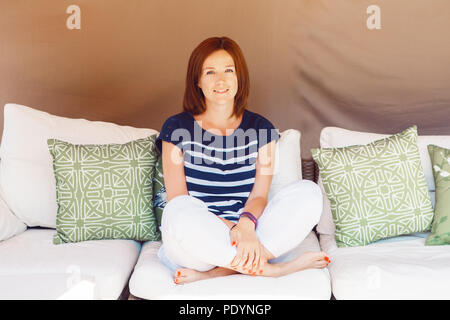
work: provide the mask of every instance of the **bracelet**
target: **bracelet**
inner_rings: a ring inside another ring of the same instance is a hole
[[[255,225],[255,229],[257,228],[257,224],[258,224],[256,217],[252,214],[250,212],[246,211],[247,212],[243,212],[239,215],[239,219],[243,216],[245,216],[249,218],[254,224]]]

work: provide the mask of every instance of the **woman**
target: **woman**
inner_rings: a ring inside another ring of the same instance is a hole
[[[238,273],[276,277],[308,268],[325,268],[330,261],[325,252],[308,252],[289,262],[275,263],[270,261],[296,247],[309,233],[320,217],[322,209],[322,196],[319,187],[311,181],[303,180],[294,183],[279,191],[268,204],[268,194],[272,178],[274,163],[275,143],[279,135],[270,122],[262,116],[246,110],[249,91],[249,78],[247,66],[239,46],[232,40],[226,37],[213,37],[205,40],[193,51],[189,60],[183,106],[184,111],[165,120],[156,144],[162,152],[163,170],[168,202],[163,213],[161,228],[163,245],[158,254],[161,260],[174,271],[174,282],[178,284],[214,277]]]

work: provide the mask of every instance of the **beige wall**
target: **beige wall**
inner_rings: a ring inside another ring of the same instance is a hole
[[[450,30],[450,2],[446,0],[250,0],[131,0],[127,1],[109,0],[0,0],[0,106],[11,101],[63,116],[116,122],[122,124],[159,129],[163,121],[169,116],[180,111],[187,63],[190,53],[199,42],[210,36],[226,35],[237,41],[243,50],[250,68],[251,82],[250,109],[267,117],[280,129],[295,128],[303,132],[303,156],[310,157],[309,149],[318,145],[319,131],[325,124],[378,132],[394,132],[416,123],[421,134],[450,133],[450,46],[447,35]],[[81,9],[81,30],[70,30],[66,27],[67,7],[76,3]],[[381,30],[368,30],[366,7],[375,3],[381,7]]]

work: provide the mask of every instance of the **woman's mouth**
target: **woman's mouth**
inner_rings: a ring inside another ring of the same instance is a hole
[[[221,90],[214,90],[215,93],[222,94],[226,93],[230,90],[228,89],[223,89]]]

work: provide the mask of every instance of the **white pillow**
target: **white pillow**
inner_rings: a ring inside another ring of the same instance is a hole
[[[13,104],[6,104],[4,110],[4,128],[0,152],[0,185],[4,193],[4,199],[11,210],[20,220],[29,226],[56,227],[56,216],[57,210],[55,176],[54,178],[52,159],[48,150],[47,139],[54,138],[77,144],[97,144],[124,143],[158,133],[151,129],[141,129],[104,122],[81,119],[73,119],[56,116],[24,106]]]
[[[27,229],[27,226],[16,217],[10,210],[4,200],[2,193],[0,189],[0,241],[3,241],[23,232]]]
[[[300,144],[301,134],[298,130],[293,129],[289,129],[280,133],[280,138],[276,144],[275,163],[271,186],[269,191],[268,200],[269,200],[282,188],[292,182],[302,179],[301,156]]]
[[[322,129],[320,137],[320,147],[324,148],[337,147],[344,147],[352,145],[364,145],[380,139],[388,137],[396,133],[388,134],[383,134],[369,133],[349,130],[336,127],[326,127]],[[450,136],[422,136],[418,135],[418,144],[421,161],[430,194],[433,201],[435,188],[433,174],[431,165],[431,161],[428,154],[427,145],[434,144],[446,148],[450,148]],[[316,230],[321,234],[334,234],[335,230],[335,226],[332,217],[330,203],[323,188],[323,186],[320,176],[318,183],[323,193],[323,199],[324,199],[322,215]]]

